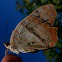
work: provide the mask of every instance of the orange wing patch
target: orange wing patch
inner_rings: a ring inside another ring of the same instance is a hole
[[[53,47],[54,47],[56,42],[57,42],[58,38],[57,40],[57,32],[58,28],[56,27],[52,27],[51,30],[52,37],[53,41],[51,45]]]

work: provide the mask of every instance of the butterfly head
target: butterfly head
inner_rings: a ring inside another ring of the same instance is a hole
[[[11,47],[10,43],[6,43],[8,42],[4,43],[4,46],[12,52],[17,53],[15,54],[19,54],[19,51],[16,49]]]
[[[3,44],[6,46],[4,47],[8,48],[10,45],[11,44],[7,42]]]

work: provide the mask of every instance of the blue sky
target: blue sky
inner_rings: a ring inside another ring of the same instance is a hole
[[[5,54],[5,52],[6,48],[4,47],[3,42],[6,42],[6,37],[8,39],[7,42],[9,42],[11,33],[19,22],[24,18],[24,14],[23,16],[17,9],[16,11],[16,0],[0,0],[0,61],[1,61]],[[42,51],[37,52],[39,53],[32,53],[22,54],[21,52],[21,57],[23,61],[24,62],[47,62],[47,60],[45,56],[44,56]],[[8,27],[7,24],[7,20],[9,20]],[[8,54],[12,54],[14,53],[8,52]],[[7,29],[8,29],[8,30],[7,31]]]

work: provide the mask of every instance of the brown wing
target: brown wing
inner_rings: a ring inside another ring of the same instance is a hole
[[[56,11],[53,5],[52,4],[49,4],[42,6],[35,10],[31,15],[35,17],[36,16],[47,22],[48,22],[52,27],[55,20],[56,15],[57,17]]]
[[[57,29],[56,27],[52,27],[53,24],[56,16],[56,12],[52,4],[48,4],[48,5],[41,6],[41,7],[37,9],[33,12],[27,17],[20,22],[16,27],[11,37],[12,37],[10,41],[11,44],[18,48],[19,51],[21,52],[22,49],[22,53],[24,51],[31,52],[36,50],[34,49],[40,50],[47,49],[47,48],[55,46],[55,45],[57,41],[57,31],[56,33]],[[34,42],[33,44],[31,43]]]

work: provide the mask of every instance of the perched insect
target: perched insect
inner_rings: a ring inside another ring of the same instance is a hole
[[[4,43],[5,47],[11,51],[17,54],[21,53],[19,52],[25,53],[32,52],[40,50],[49,49],[47,48],[55,47],[56,44],[58,39],[57,36],[57,27],[53,27],[54,22],[56,15],[57,17],[56,11],[53,5],[51,4],[47,4],[49,5],[45,5],[40,7],[33,12],[19,23],[16,27],[12,33],[10,40],[10,43]]]

